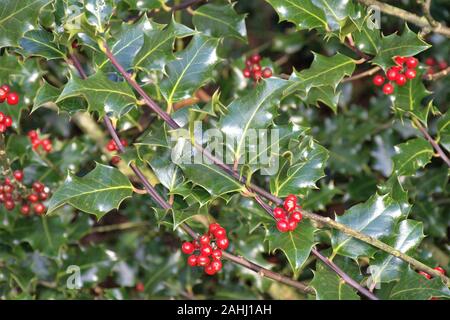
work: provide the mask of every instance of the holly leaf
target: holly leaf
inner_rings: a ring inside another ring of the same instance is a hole
[[[26,31],[30,30],[30,26],[35,27],[40,10],[40,9],[51,2],[50,0],[23,0],[19,1],[1,0],[0,5],[2,9],[0,13],[0,27],[2,31],[0,35],[0,48],[11,46],[18,47],[20,39]]]
[[[152,10],[159,9],[163,6],[161,5],[167,2],[167,0],[125,0],[125,2],[129,4],[131,10]]]
[[[382,36],[380,31],[375,28],[373,25],[371,30],[368,24],[371,22],[366,22],[361,29],[356,31],[352,33],[357,48],[363,52],[373,55],[377,54],[379,49]]]
[[[299,95],[306,103],[320,107],[320,103],[322,103],[329,107],[334,113],[337,113],[338,103],[340,95],[340,91],[336,91],[332,86],[317,86],[319,87],[314,87],[310,89],[306,96]]]
[[[422,138],[416,138],[395,146],[394,148],[396,153],[392,158],[393,162],[393,171],[397,176],[408,175],[414,175],[418,169],[424,167],[431,160],[433,153],[433,149],[429,143]]]
[[[238,15],[234,9],[234,4],[219,5],[215,4],[207,4],[199,7],[197,10],[193,11],[193,19],[192,21],[196,29],[207,35],[218,38],[223,37],[234,37],[247,43],[247,33],[245,23],[246,14]]]
[[[336,217],[336,221],[345,225],[366,235],[377,239],[382,240],[390,236],[393,232],[397,221],[401,218],[405,216],[404,212],[405,208],[410,208],[409,204],[405,203],[399,203],[395,201],[387,195],[374,195],[369,200],[364,203],[353,206],[344,214]],[[340,231],[333,230],[332,235],[332,241],[333,251],[338,254],[355,259],[362,256],[372,257],[376,250],[375,248],[369,245],[351,237]]]
[[[428,279],[409,268],[404,273],[403,271],[400,281],[393,287],[389,297],[392,300],[428,300],[433,297],[450,299],[450,291],[442,282],[441,278]]]
[[[270,182],[270,188],[272,193],[280,197],[284,197],[290,194],[305,195],[308,188],[316,188],[316,181],[323,177],[325,165],[328,158],[328,151],[323,147],[314,142],[313,138],[308,136],[302,138],[291,146],[287,157],[283,159],[277,174],[272,176]]]
[[[156,70],[162,71],[167,63],[175,59],[173,52],[173,45],[176,38],[182,38],[194,34],[195,31],[183,25],[178,23],[173,18],[171,23],[162,30],[157,29],[147,32],[144,36],[144,42],[140,50],[138,50],[133,63],[134,67],[138,69],[142,69],[147,71]]]
[[[171,192],[179,185],[183,182],[183,176],[179,167],[171,161],[171,151],[167,150],[166,152],[158,152],[157,156],[152,159],[149,163],[153,171],[163,186]]]
[[[118,169],[97,163],[96,168],[81,178],[74,175],[69,174],[62,186],[58,188],[52,196],[49,203],[47,214],[50,214],[63,205],[68,204],[82,211],[95,215],[99,219],[114,208],[118,208],[121,202],[132,195],[133,191],[133,187],[126,176],[121,173]]]
[[[296,70],[290,78],[291,84],[287,90],[302,90],[308,93],[309,90],[313,87],[329,86],[335,89],[342,79],[346,76],[350,76],[353,72],[355,68],[355,61],[349,57],[338,53],[333,56],[329,57],[314,53],[314,59],[310,67],[310,68],[297,72]]]
[[[421,39],[417,34],[410,30],[406,24],[404,30],[401,36],[397,35],[396,33],[386,36],[382,36],[380,43],[378,52],[376,56],[372,61],[375,64],[381,66],[384,70],[396,64],[393,59],[396,56],[413,56],[429,48],[431,46]]]
[[[298,30],[310,29],[319,28],[327,28],[327,23],[326,16],[323,10],[318,7],[310,0],[266,0],[269,4],[273,6],[275,10],[278,14],[281,21],[288,21],[293,23]]]
[[[375,257],[369,268],[371,275],[371,283],[389,282],[399,280],[407,265],[404,261],[389,254],[384,252],[379,252]],[[403,220],[397,226],[394,238],[386,243],[403,253],[407,254],[417,247],[424,237],[423,230],[423,225],[421,222],[410,220]]]
[[[328,27],[334,31],[339,30],[344,27],[348,18],[357,18],[357,13],[355,5],[353,1],[331,0],[312,0],[314,4],[321,9],[322,9],[325,14]]]
[[[274,221],[267,233],[265,241],[269,241],[269,251],[272,253],[280,249],[285,255],[289,262],[294,274],[298,274],[299,270],[303,265],[310,254],[311,250],[315,243],[314,238],[315,229],[309,220],[303,219],[294,231],[282,233],[277,230]]]
[[[432,103],[430,101],[427,106],[422,106],[422,102],[425,98],[431,94],[425,87],[421,79],[422,78],[419,72],[416,77],[410,80],[403,86],[397,86],[394,91],[393,100],[393,108],[402,115],[404,113],[410,114],[412,116],[417,118],[426,125],[429,112],[432,107]]]
[[[54,41],[54,35],[50,32],[43,30],[33,30],[26,32],[24,36],[20,39],[20,45],[28,55],[33,56],[38,56],[48,59],[46,60],[59,59],[65,59],[67,55],[67,50]]]
[[[316,291],[316,300],[360,300],[360,298],[352,287],[345,283],[340,277],[321,262],[317,262],[313,280],[308,284]]]
[[[105,114],[111,116],[120,117],[128,112],[132,105],[136,104],[136,98],[130,87],[124,82],[114,82],[108,79],[102,72],[98,71],[97,73],[84,80],[72,74],[68,82],[56,102],[57,104],[68,98],[77,97],[81,97],[85,98],[88,104],[88,111],[96,111],[102,118]]]
[[[233,101],[228,107],[228,113],[220,119],[219,125],[220,129],[226,136],[225,142],[228,149],[232,154],[233,161],[242,161],[241,157],[246,153],[246,148],[251,148],[246,145],[246,141],[256,134],[255,130],[268,128],[272,123],[277,113],[277,107],[282,96],[283,90],[289,82],[276,78],[269,78],[258,85],[255,89]]]
[[[114,5],[112,0],[85,0],[84,5],[85,13],[88,24],[95,27],[97,32],[102,33],[104,32],[109,21],[113,13],[113,5]]]
[[[169,105],[180,100],[191,97],[195,91],[210,79],[212,78],[212,72],[219,59],[216,52],[219,40],[201,35],[195,35],[191,40],[187,48],[176,54],[176,60],[169,63],[166,67],[166,72],[168,76],[161,84],[161,92]]]
[[[33,107],[31,113],[42,107],[49,105],[58,106],[59,110],[73,114],[79,111],[85,110],[85,104],[81,98],[75,97],[65,99],[57,104],[56,103],[63,90],[55,87],[44,81],[44,83],[39,89],[37,93],[33,102]]]
[[[440,117],[437,123],[438,139],[439,143],[446,149],[450,152],[450,112],[446,112],[442,117]]]

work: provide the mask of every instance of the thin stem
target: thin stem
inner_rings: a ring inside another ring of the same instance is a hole
[[[440,146],[431,136],[428,132],[421,124],[419,121],[413,118],[412,120],[414,124],[418,129],[430,143],[441,159],[450,167],[450,160]]]
[[[382,68],[377,66],[377,67],[372,68],[363,72],[358,73],[351,76],[343,79],[342,82],[348,82],[352,81],[366,77],[370,76],[378,72]]]
[[[361,3],[367,6],[377,6],[380,11],[385,13],[389,15],[395,16],[412,23],[420,27],[425,28],[430,28],[433,32],[441,34],[450,37],[450,29],[444,25],[440,23],[434,28],[425,17],[420,17],[414,14],[407,11],[385,3],[375,0],[357,0]]]
[[[450,280],[444,275],[416,260],[408,256],[388,245],[378,240],[331,219],[312,213],[304,211],[304,216],[310,219],[321,222],[331,227],[339,230],[355,238],[372,245],[397,257],[411,264],[417,269],[424,271],[430,274],[441,278],[446,284],[450,284]],[[150,109],[156,113],[173,129],[177,129],[181,127],[166,113],[157,105],[128,73],[123,68],[109,49],[105,41],[103,44],[107,57],[119,72],[127,81],[141,96],[147,104]],[[282,204],[283,200],[260,187],[248,182],[245,177],[241,177],[231,168],[202,148],[202,146],[194,143],[194,147],[201,151],[203,154],[217,166],[243,184],[248,186],[250,190],[278,205]]]
[[[450,67],[447,67],[447,68],[436,73],[432,74],[427,74],[425,77],[426,80],[433,81],[438,80],[450,74]]]
[[[439,24],[432,16],[430,10],[431,4],[431,0],[419,0],[417,1],[421,4],[423,13],[424,16],[432,27],[438,27],[439,25]]]
[[[199,2],[204,1],[202,0],[187,0],[179,4],[173,5],[175,6],[170,7],[172,11],[182,10],[187,8]]]

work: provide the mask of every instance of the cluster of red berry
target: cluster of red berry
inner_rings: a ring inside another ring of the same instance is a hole
[[[433,277],[429,274],[423,271],[419,271],[419,274],[423,275],[425,278],[430,279]],[[434,270],[435,270],[441,273],[441,274],[446,275],[446,271],[441,267],[435,267]]]
[[[414,79],[417,75],[416,67],[417,67],[419,62],[416,58],[412,57],[405,57],[397,56],[393,59],[397,65],[392,67],[388,69],[386,73],[386,77],[390,81],[387,83],[385,83],[386,78],[380,75],[375,75],[373,78],[373,83],[377,86],[383,85],[382,92],[387,95],[394,93],[394,87],[393,82],[399,86],[402,86],[406,84],[408,80]]]
[[[113,139],[111,139],[108,143],[106,147],[108,151],[112,152],[120,150],[119,149],[117,145]],[[128,142],[124,139],[121,139],[121,144],[126,147],[127,145],[128,147]]]
[[[284,232],[293,231],[297,228],[299,222],[302,220],[303,216],[301,212],[301,206],[297,206],[297,196],[290,194],[285,200],[283,205],[284,209],[280,207],[276,207],[273,212],[276,220],[277,218],[277,228],[280,232]]]
[[[12,126],[12,124],[13,122],[11,117],[6,115],[2,112],[0,112],[0,133],[2,133],[6,132],[7,128]]]
[[[44,214],[46,208],[41,201],[47,200],[50,194],[50,190],[39,181],[35,181],[29,191],[28,188],[21,183],[24,177],[23,171],[17,170],[13,172],[13,180],[8,177],[7,176],[0,185],[0,203],[3,203],[6,210],[10,211],[14,210],[16,203],[21,204],[20,212],[25,216],[29,216],[31,209],[38,215]]]
[[[210,224],[208,233],[201,236],[199,239],[192,242],[184,242],[182,245],[182,252],[190,255],[187,261],[189,265],[193,267],[196,266],[204,267],[205,274],[213,275],[221,270],[222,266],[221,258],[222,256],[222,251],[227,249],[229,245],[229,241],[226,234],[226,230],[217,223]],[[197,254],[193,253],[197,250]]]
[[[448,66],[447,62],[443,60],[438,62],[433,58],[431,57],[425,60],[425,64],[428,66],[427,73],[428,74],[433,74],[436,72],[441,71],[447,68]]]
[[[28,132],[28,136],[32,144],[33,151],[34,150],[39,150],[37,149],[41,146],[42,147],[44,151],[48,153],[52,151],[52,143],[50,139],[40,139],[38,133],[34,130],[32,130]]]
[[[15,92],[10,92],[10,87],[7,85],[5,84],[0,87],[0,103],[3,103],[6,99],[6,102],[10,105],[14,105],[18,104],[19,100],[19,95]]]
[[[5,84],[0,87],[0,103],[3,103],[6,99],[6,102],[10,105],[15,105],[19,102],[19,98],[18,94],[14,92],[10,92],[10,87]],[[10,127],[11,127],[13,122],[11,117],[7,115],[6,115],[2,112],[0,112],[0,133],[4,133]]]
[[[273,74],[271,69],[268,67],[262,69],[261,64],[260,66],[261,56],[258,54],[254,54],[247,58],[245,62],[246,66],[243,70],[243,76],[246,78],[250,78],[252,77],[255,81],[259,81],[262,78],[270,78]]]

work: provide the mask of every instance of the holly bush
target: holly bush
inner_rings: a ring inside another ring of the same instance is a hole
[[[0,299],[143,299],[156,298],[219,299],[449,299],[450,291],[445,271],[449,266],[449,174],[450,130],[448,60],[450,50],[449,3],[444,0],[403,1],[394,5],[374,0],[255,0],[251,1],[79,0],[1,0],[0,21],[0,164],[2,172],[0,191]]]

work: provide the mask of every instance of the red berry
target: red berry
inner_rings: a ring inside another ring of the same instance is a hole
[[[221,239],[226,237],[226,230],[224,228],[220,227],[218,228],[213,232],[214,236],[218,239]]]
[[[4,187],[3,192],[6,193],[12,193],[14,189],[14,187],[13,186],[8,184],[9,185],[4,185]]]
[[[277,222],[277,226],[276,224],[278,230],[283,233],[289,231],[289,224],[287,220],[286,219],[282,219]]]
[[[191,254],[193,253],[195,248],[194,249],[194,245],[190,242],[184,242],[182,245],[182,252],[185,254]]]
[[[385,94],[388,95],[393,93],[394,89],[393,85],[390,83],[386,83],[383,87],[382,89]]]
[[[396,63],[401,66],[402,65],[405,63],[406,58],[401,56],[396,56],[394,59],[395,63]]]
[[[222,262],[219,260],[213,260],[210,265],[216,272],[219,272],[222,268]]]
[[[0,203],[3,203],[6,199],[5,200],[5,195],[2,193],[0,193]]]
[[[218,249],[216,249],[212,251],[212,255],[214,259],[221,259],[222,255],[222,250]]]
[[[288,225],[289,231],[293,231],[297,228],[298,222],[292,219],[290,219],[288,223]]]
[[[401,72],[403,68],[400,66],[395,66],[391,67],[391,69],[397,71],[397,72]]]
[[[213,275],[217,272],[213,266],[211,265],[207,265],[204,269],[205,273],[209,275]]]
[[[6,99],[6,98],[8,95],[8,93],[4,90],[0,88],[0,102],[3,103]]]
[[[12,193],[4,193],[4,199],[5,201],[12,200],[13,200],[13,197]]]
[[[206,256],[201,255],[197,257],[197,265],[200,266],[205,266],[209,265],[210,261],[210,259]]]
[[[108,151],[113,152],[114,150],[115,152],[117,148],[115,142],[112,140],[110,140],[106,147]]]
[[[205,235],[204,235],[200,237],[199,241],[201,245],[209,245],[211,240],[209,236]]]
[[[120,156],[116,156],[118,155],[114,156],[111,158],[111,161],[112,165],[117,165],[121,160]]]
[[[219,228],[221,228],[220,224],[217,223],[213,223],[209,225],[209,233],[214,234],[215,231]]]
[[[250,78],[251,76],[251,71],[249,69],[245,68],[243,71],[243,76],[246,78]]]
[[[253,64],[253,63],[250,58],[247,58],[245,62],[245,64],[250,70],[251,68]]]
[[[10,91],[10,87],[7,85],[5,84],[1,86],[0,89],[6,92],[7,95]]]
[[[398,74],[395,81],[396,81],[396,83],[400,86],[402,86],[406,84],[407,80],[406,76],[404,74],[400,73],[398,73]]]
[[[291,219],[294,221],[299,222],[301,221],[303,217],[301,212],[299,211],[294,211],[291,215]]]
[[[37,150],[40,145],[41,145],[41,141],[39,139],[35,139],[33,140],[32,141],[32,146],[33,150]]]
[[[5,115],[3,112],[0,112],[0,123],[3,123],[5,119],[6,116]]]
[[[447,62],[443,61],[439,62],[439,68],[442,70],[446,69],[448,66]]]
[[[256,70],[254,71],[253,72],[253,78],[255,81],[259,81],[261,79],[262,75],[262,74],[261,70]]]
[[[28,137],[32,140],[34,140],[38,138],[38,135],[36,131],[34,130],[32,130],[28,132]]]
[[[394,81],[396,78],[398,74],[398,71],[396,69],[392,68],[391,68],[387,71],[386,75],[389,80]]]
[[[46,208],[45,207],[42,203],[38,203],[34,204],[33,208],[35,213],[39,215],[42,215],[44,212]]]
[[[145,288],[143,283],[142,282],[138,282],[137,284],[136,282],[135,289],[138,292],[144,292]]]
[[[43,145],[43,147],[44,151],[48,153],[52,151],[52,145],[50,144],[45,144],[47,145]]]
[[[446,271],[441,267],[436,267],[433,269],[439,272],[444,275],[446,274]]]
[[[6,132],[7,128],[5,124],[4,123],[0,123],[0,133],[2,133]]]
[[[6,177],[5,180],[4,184],[7,185],[13,185],[11,183],[11,179],[8,177]]]
[[[30,194],[28,197],[28,201],[32,203],[34,203],[38,201],[39,199],[38,195],[36,194]]]
[[[222,239],[218,239],[216,242],[217,245],[220,249],[225,250],[227,249],[229,245],[229,241],[228,238],[220,238]]]
[[[264,78],[268,78],[272,77],[273,74],[271,69],[267,67],[263,69],[262,73],[262,77]]]
[[[12,211],[15,207],[14,201],[10,200],[6,200],[4,204],[5,207],[8,211]]]
[[[39,192],[43,191],[43,190],[45,187],[41,182],[37,181],[35,181],[32,185],[32,187],[35,192]]]
[[[48,193],[44,192],[40,192],[39,194],[39,198],[41,201],[45,201],[48,197]]]
[[[49,139],[45,139],[41,141],[41,143],[44,147],[52,144],[51,140]]]
[[[189,266],[193,267],[197,265],[197,256],[195,255],[190,255],[188,258],[187,262]]]
[[[11,117],[10,116],[6,116],[4,120],[4,125],[7,127],[11,127],[13,122]]]
[[[408,68],[412,68],[412,69],[417,67],[418,63],[418,60],[416,58],[412,57],[408,57],[407,59],[406,57],[406,64]]]
[[[431,275],[430,275],[427,273],[423,271],[419,271],[419,274],[423,275],[425,278],[430,279],[431,279]]]
[[[286,217],[286,212],[280,207],[276,207],[273,212],[274,213],[274,217],[277,219],[281,219]]]
[[[211,246],[208,244],[206,245],[201,246],[200,251],[201,255],[205,256],[209,256],[211,255],[213,250]]]
[[[7,103],[10,105],[14,105],[18,104],[19,100],[19,97],[17,93],[13,92],[8,94],[6,100],[7,98]]]
[[[284,204],[284,209],[289,212],[290,212],[295,209],[295,208],[297,204],[297,199],[295,195],[290,195],[285,199]]]
[[[435,59],[430,57],[429,59],[428,57],[425,61],[425,64],[429,66],[434,66],[436,63]]]
[[[407,69],[405,73],[406,78],[409,79],[414,79],[416,77],[417,73],[415,69]]]
[[[250,61],[254,63],[255,64],[259,63],[261,59],[261,56],[258,54],[254,54],[250,57]]]
[[[20,181],[24,180],[23,179],[23,172],[19,170],[15,170],[17,171],[14,171],[13,175],[15,179],[15,180]]]
[[[383,76],[379,75],[375,75],[373,78],[373,82],[376,86],[380,86],[384,83],[385,79]]]
[[[30,206],[28,205],[22,205],[20,210],[22,214],[22,215],[27,216],[29,215],[30,211]]]
[[[253,73],[254,72],[257,71],[261,71],[262,69],[260,65],[258,64],[254,64],[252,68]]]

